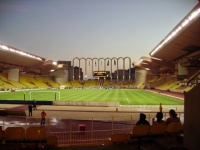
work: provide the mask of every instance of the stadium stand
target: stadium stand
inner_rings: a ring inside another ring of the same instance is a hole
[[[103,81],[103,85],[107,87],[125,88],[129,87],[142,88],[154,88],[159,90],[163,90],[184,93],[185,97],[185,112],[184,116],[185,120],[184,127],[184,138],[185,146],[189,149],[199,149],[199,115],[199,100],[198,102],[199,94],[200,72],[199,68],[200,64],[200,54],[199,49],[200,45],[199,41],[199,21],[200,3],[173,29],[175,29],[166,36],[150,54],[150,58],[143,58],[143,62],[147,62],[150,64],[144,65],[136,65],[133,63],[136,69],[140,69],[144,70],[148,67],[155,75],[159,74],[159,76],[150,78],[148,82],[144,77],[136,83],[130,82],[129,83],[121,81]],[[59,84],[49,78],[43,77],[41,76],[45,74],[50,75],[52,69],[58,69],[50,63],[45,66],[45,58],[39,57],[35,55],[31,55],[32,57],[27,57],[30,55],[21,55],[8,51],[14,48],[0,44],[1,55],[0,56],[1,61],[0,66],[1,70],[0,81],[0,89],[31,88],[47,88],[58,87],[62,84]],[[57,139],[53,137],[46,138],[46,131],[42,131],[38,126],[36,130],[29,127],[26,131],[26,137],[23,129],[19,127],[12,129],[9,126],[6,130],[5,139],[6,143],[13,142],[21,142],[21,140],[27,140],[32,142],[36,142],[36,148],[38,143],[45,142],[52,143],[48,145],[57,145]],[[130,137],[139,139],[148,137],[154,135],[163,135],[163,127],[153,126],[148,127],[144,126],[140,127],[135,126],[130,136]],[[99,86],[100,82],[96,79],[96,83],[88,81],[88,84],[84,81],[71,81],[63,84],[69,87],[77,88],[90,87],[94,85]],[[20,70],[20,72],[32,74],[33,75],[19,75],[20,80],[19,82],[9,79],[8,80],[6,70],[16,68]],[[114,134],[110,137],[113,143],[122,141],[125,144],[128,138],[126,133],[122,133],[120,134]],[[181,124],[173,124],[167,127],[166,128],[165,133],[170,134],[175,134],[180,133]],[[41,133],[41,136],[37,134],[36,137],[32,136],[36,133]],[[166,144],[171,145],[172,143],[168,141]],[[34,78],[34,75],[41,75]],[[191,120],[191,116],[196,119]],[[161,60],[156,60],[155,58],[159,58]],[[176,139],[170,137],[173,141]],[[173,37],[172,40],[168,38]],[[28,54],[24,52],[23,54]],[[66,140],[66,136],[64,140]]]
[[[11,89],[15,87],[15,86],[10,83],[2,74],[0,77],[0,83],[1,87],[6,88],[10,88]]]
[[[70,81],[69,81],[64,84],[61,85],[68,87],[66,88],[72,88],[72,85]]]
[[[80,82],[76,80],[70,82],[73,88],[81,88],[85,85],[79,83],[81,82],[80,80]]]
[[[95,80],[87,80],[86,82],[85,80],[84,88],[93,88],[97,87],[96,82]]]
[[[170,92],[170,89],[175,88],[176,88],[179,83],[179,81],[172,81],[174,80],[171,81],[166,83],[158,87],[156,87],[156,89],[161,90],[166,90],[164,91],[169,90]]]
[[[37,86],[25,76],[20,76],[20,83],[21,83],[27,86],[27,88],[31,88],[29,89],[33,88],[37,88]]]
[[[7,88],[26,88],[26,86],[16,81],[11,80],[7,79],[5,75],[4,74],[0,74],[0,83],[1,81],[3,85],[4,83],[4,87]]]
[[[54,79],[51,79],[51,77],[45,77],[40,76],[36,77],[38,80],[44,83],[50,87],[59,88],[60,85],[56,82],[52,80]]]

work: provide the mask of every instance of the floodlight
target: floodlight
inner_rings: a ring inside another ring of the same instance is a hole
[[[52,62],[53,65],[57,65],[57,62],[55,61]]]

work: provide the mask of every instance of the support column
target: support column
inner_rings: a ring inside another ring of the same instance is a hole
[[[19,69],[9,69],[8,72],[8,78],[9,80],[13,80],[18,82],[19,80]]]

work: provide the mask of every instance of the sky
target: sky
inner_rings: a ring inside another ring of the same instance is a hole
[[[150,51],[154,49],[165,36],[191,11],[198,2],[198,0],[0,0],[0,43],[17,48],[23,51],[46,58],[48,60],[62,60],[71,61],[76,57],[94,58],[107,57],[130,57],[132,62],[139,62],[140,56],[149,56]]]

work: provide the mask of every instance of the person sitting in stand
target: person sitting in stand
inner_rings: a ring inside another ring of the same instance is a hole
[[[135,124],[138,125],[150,125],[148,121],[146,119],[146,115],[142,113],[141,112],[140,117],[139,121]]]
[[[165,123],[165,121],[161,119],[163,119],[163,113],[161,112],[157,112],[156,116],[157,117],[152,119],[152,124],[157,123]]]
[[[169,116],[171,117],[167,118],[166,122],[166,126],[167,125],[172,122],[180,122],[180,118],[176,116],[178,115],[176,114],[175,110],[171,109],[169,112]]]

